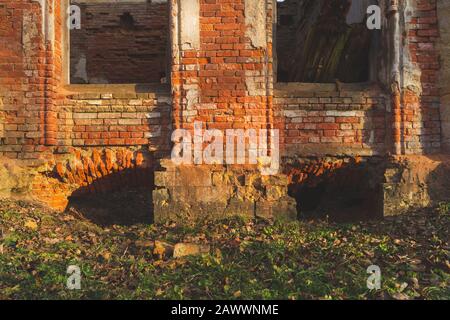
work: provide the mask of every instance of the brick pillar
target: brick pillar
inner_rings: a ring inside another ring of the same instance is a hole
[[[267,7],[272,5],[270,1],[243,0],[223,1],[186,0],[188,1],[172,1],[172,21],[171,25],[173,61],[172,74],[172,87],[174,102],[174,127],[192,128],[194,121],[201,121],[206,127],[219,129],[234,128],[266,128],[271,122],[268,118],[272,83],[271,78],[271,45],[268,41],[268,27],[267,16]]]
[[[391,54],[391,73],[393,128],[394,154],[412,154],[416,155],[438,153],[441,148],[439,104],[438,76],[439,72],[439,57],[437,49],[438,32],[436,1],[432,0],[391,0],[390,12]]]
[[[203,130],[220,130],[225,137],[226,129],[269,129],[273,127],[272,104],[272,42],[271,38],[273,0],[188,0],[178,1],[172,0],[171,4],[172,61],[173,122],[175,128],[194,130],[194,123],[201,123]],[[221,217],[226,215],[296,217],[295,201],[287,196],[287,178],[280,176],[275,181],[261,176],[256,164],[248,165],[230,165],[225,164],[209,165],[203,164],[174,166],[170,160],[162,160],[161,170],[155,174],[154,209],[156,222],[161,222],[169,219],[183,221],[190,218]]]
[[[40,6],[44,6],[42,21],[43,25],[43,40],[45,51],[45,62],[44,66],[45,70],[44,97],[45,102],[44,109],[44,129],[45,131],[43,144],[49,146],[57,145],[57,134],[58,130],[57,119],[57,112],[55,104],[55,94],[57,77],[55,70],[55,61],[57,60],[55,56],[55,27],[56,17],[59,13],[60,7],[60,1],[48,0],[45,6],[42,2]]]
[[[15,1],[7,1],[0,9],[0,18],[2,26],[0,30],[0,55],[4,64],[0,70],[0,95],[3,101],[4,133],[3,131],[4,140],[0,148],[0,152],[7,157],[22,159],[32,162],[40,157],[45,136],[45,108],[47,97],[45,93],[47,84],[52,82],[47,77],[47,65],[42,62],[46,59],[46,51],[44,39],[45,25],[45,9],[50,1],[42,1],[19,0]]]

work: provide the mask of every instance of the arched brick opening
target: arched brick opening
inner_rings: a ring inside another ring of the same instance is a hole
[[[300,159],[291,163],[284,169],[289,179],[289,195],[296,199],[298,218],[303,219],[320,218],[343,222],[367,219],[380,219],[383,215],[383,192],[382,187],[384,173],[386,169],[386,162],[381,158],[340,157],[318,158]]]
[[[59,161],[52,172],[47,175],[56,179],[60,192],[66,200],[65,207],[60,209],[76,211],[85,217],[97,223],[104,224],[117,224],[150,223],[153,219],[152,191],[154,187],[154,160],[152,155],[149,151],[123,148],[94,148],[84,150],[80,149],[74,150],[70,158]],[[39,196],[40,200],[45,200],[45,191]],[[50,202],[54,195],[48,195]]]

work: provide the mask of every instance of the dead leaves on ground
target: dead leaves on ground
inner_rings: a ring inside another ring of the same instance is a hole
[[[400,300],[435,297],[437,291],[440,297],[449,285],[450,273],[449,250],[450,216],[427,211],[417,212],[407,216],[389,218],[385,220],[344,225],[315,221],[281,225],[265,221],[244,222],[238,219],[231,219],[222,223],[210,222],[186,228],[173,223],[151,226],[145,225],[100,227],[70,213],[58,214],[25,202],[0,201],[0,258],[4,262],[1,276],[12,280],[0,284],[0,295],[23,297],[25,289],[13,281],[31,274],[36,278],[35,287],[42,289],[49,274],[62,274],[57,277],[64,277],[66,264],[75,261],[85,266],[85,275],[103,289],[95,289],[105,296],[127,292],[133,297],[136,292],[145,291],[136,297],[173,298],[214,298],[220,289],[221,298],[267,298],[265,291],[282,298],[341,298],[356,297],[394,299]],[[371,264],[378,264],[382,268],[384,290],[377,294],[369,293],[365,288],[365,269]],[[241,277],[248,272],[252,279],[242,278],[238,285],[229,275],[225,284],[214,286],[214,280],[223,283],[223,272]],[[58,296],[65,292],[53,283],[46,290]],[[274,275],[285,281],[279,289],[274,287]],[[46,270],[52,264],[60,265],[58,270]],[[146,284],[145,276],[151,278],[155,284]],[[276,294],[292,287],[292,292]],[[251,293],[250,286],[261,290]],[[314,270],[324,270],[319,277]],[[42,290],[31,293],[40,296]],[[355,286],[364,293],[353,291]],[[304,271],[306,278],[298,277]],[[314,286],[323,287],[319,291]]]

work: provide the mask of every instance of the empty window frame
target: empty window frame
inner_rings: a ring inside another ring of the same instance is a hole
[[[366,25],[368,6],[379,3],[377,0],[277,0],[275,37],[276,49],[276,78],[278,82],[330,83],[337,81],[347,83],[357,83],[372,80],[375,60],[378,35],[377,31],[369,30]]]
[[[160,83],[166,81],[169,56],[169,8],[168,1],[160,0],[109,0],[71,0],[70,4],[80,7],[80,28],[70,28],[69,42],[70,60],[70,84],[113,84],[136,83]]]

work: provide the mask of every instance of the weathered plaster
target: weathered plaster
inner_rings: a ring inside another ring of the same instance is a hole
[[[200,47],[200,5],[199,0],[182,0],[178,2],[179,10],[180,37],[181,50],[198,50]]]
[[[259,0],[245,0],[245,12],[246,34],[251,40],[252,44],[255,48],[267,48],[266,29],[266,2]]]
[[[250,39],[251,47],[250,49],[267,49],[267,31],[266,27],[267,19],[267,6],[266,1],[256,0],[245,0],[245,14],[246,36]],[[257,77],[262,75],[252,70],[246,70],[245,75],[245,82],[247,91],[250,96],[262,96],[266,95],[266,85],[261,85],[261,83],[256,82]],[[267,77],[265,73],[262,76]]]
[[[410,52],[409,53],[410,39],[407,37],[402,36],[409,33],[408,26],[411,20],[412,14],[415,10],[416,0],[406,0],[404,1],[400,1],[401,9],[400,23],[402,28],[401,33],[395,42],[402,47],[399,52],[401,59],[401,83],[402,89],[407,89],[419,95],[422,93],[421,76],[421,70],[412,60]]]

